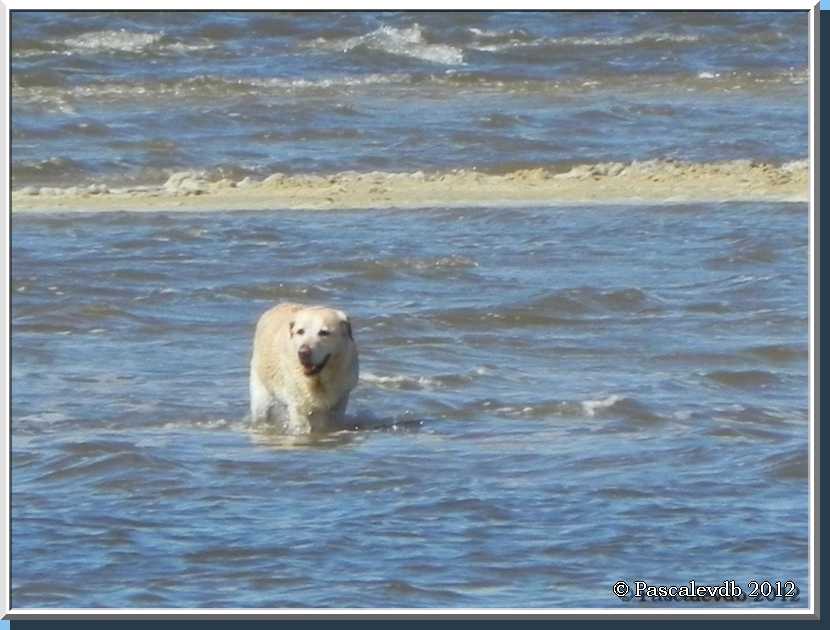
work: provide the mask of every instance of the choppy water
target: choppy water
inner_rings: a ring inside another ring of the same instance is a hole
[[[807,12],[445,13],[48,13],[14,12],[11,22],[12,44],[13,186],[68,186],[83,183],[156,183],[183,169],[204,169],[212,178],[262,177],[275,172],[410,171],[467,167],[500,172],[530,165],[542,166],[665,158],[701,161],[744,159],[782,163],[807,156]]]
[[[661,584],[718,583],[726,579],[794,579],[803,599],[771,607],[808,605],[807,364],[807,210],[804,204],[725,204],[715,205],[450,210],[13,216],[12,252],[12,606],[87,607],[513,607],[626,606],[609,593],[614,580],[638,578]],[[350,311],[361,353],[362,379],[349,407],[353,423],[385,426],[292,441],[247,430],[247,362],[253,326],[260,312],[278,300],[324,302]]]

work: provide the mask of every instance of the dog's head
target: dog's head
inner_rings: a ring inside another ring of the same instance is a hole
[[[345,351],[353,341],[351,324],[347,315],[342,311],[321,307],[309,307],[297,311],[289,325],[289,332],[293,349],[305,375],[310,377],[321,373],[332,358]]]

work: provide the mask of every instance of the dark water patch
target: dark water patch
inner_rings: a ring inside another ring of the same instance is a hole
[[[20,333],[47,334],[56,334],[65,335],[76,333],[81,333],[86,331],[86,327],[71,326],[66,324],[42,322],[20,323],[13,322],[12,326],[14,331]]]
[[[166,477],[162,475],[154,478],[152,482],[143,482],[130,475],[120,475],[94,482],[92,486],[96,492],[109,494],[139,496],[145,496],[149,493],[155,496],[171,497],[184,496],[189,490],[189,485],[179,477]]]
[[[263,142],[299,142],[321,140],[347,140],[359,138],[362,134],[361,131],[351,128],[330,128],[326,129],[308,128],[304,128],[290,131],[282,131],[270,130],[257,133],[252,136],[252,140]]]
[[[78,177],[89,171],[88,166],[79,161],[64,157],[52,157],[32,162],[24,162],[16,161],[12,166],[12,179],[13,185],[23,185],[31,183],[49,184],[54,185],[65,181],[70,177]]]
[[[559,290],[522,303],[490,309],[468,307],[443,311],[432,316],[433,320],[443,324],[465,328],[511,328],[527,326],[589,326],[593,320],[613,314],[632,315],[650,315],[662,312],[663,308],[660,303],[640,289],[603,290],[591,288],[576,288]]]
[[[109,147],[118,151],[129,152],[145,151],[151,154],[159,154],[152,156],[156,158],[154,165],[156,168],[166,165],[159,160],[159,158],[164,158],[164,154],[173,154],[181,148],[177,142],[169,138],[155,137],[151,137],[139,140],[114,140],[108,143]],[[152,172],[148,172],[141,177],[140,180],[149,183],[152,178]],[[171,163],[176,163],[171,160],[167,161]]]
[[[666,420],[663,416],[651,409],[647,404],[633,398],[617,396],[612,396],[606,399],[582,402],[583,411],[588,417],[609,418],[616,418],[624,420],[628,425],[639,427],[648,427]]]
[[[479,119],[479,125],[482,127],[492,129],[506,129],[515,127],[521,125],[527,124],[528,120],[524,117],[494,112]]]
[[[474,308],[460,308],[435,314],[430,317],[430,321],[436,324],[464,330],[510,328],[532,326],[576,326],[585,325],[584,321],[578,318],[570,317],[560,317],[530,309],[506,309],[499,311],[486,311]]]
[[[767,476],[773,480],[803,480],[808,478],[808,470],[809,459],[806,450],[799,449],[785,454],[778,454],[768,457],[764,463],[764,469]]]
[[[107,125],[93,120],[86,120],[78,122],[68,123],[59,128],[58,133],[63,134],[74,134],[83,136],[98,137],[108,137],[113,134],[113,129]]]
[[[25,320],[13,320],[13,328],[20,333],[41,333],[80,334],[101,332],[100,325],[133,325],[137,324],[152,325],[162,321],[158,315],[138,314],[122,306],[110,303],[74,304],[64,301],[59,306],[48,304],[29,309],[30,317]]]
[[[263,226],[256,230],[228,226],[224,226],[218,229],[218,234],[225,242],[240,243],[265,243],[270,244],[279,243],[284,240],[284,236],[281,231],[273,227],[267,227]]]
[[[737,365],[745,363],[745,359],[737,352],[716,352],[694,351],[679,350],[674,352],[658,355],[652,358],[662,363],[682,366],[697,365],[705,366],[709,367],[713,365]]]
[[[281,16],[270,13],[253,15],[247,27],[251,32],[261,36],[276,37],[280,37],[296,35],[301,33],[305,30],[301,22],[295,20],[288,16]]]
[[[399,273],[420,277],[435,278],[441,278],[478,267],[478,263],[472,258],[460,255],[451,255],[428,258],[405,257],[361,259],[331,262],[327,261],[323,263],[323,269],[339,272],[349,272],[370,279],[382,280],[391,278]]]
[[[75,586],[61,582],[57,583],[54,581],[40,580],[20,583],[15,590],[16,597],[20,600],[32,602],[44,601],[57,602],[66,602],[83,595],[85,589],[80,586]]]
[[[70,455],[80,457],[91,457],[106,454],[117,454],[134,453],[139,452],[140,448],[131,442],[122,440],[93,440],[83,442],[76,442],[64,443],[59,446],[61,450]]]
[[[251,585],[258,590],[269,592],[280,591],[286,588],[298,588],[307,585],[310,581],[306,578],[293,576],[291,577],[269,576],[251,576],[248,581]]]
[[[707,301],[684,305],[684,309],[689,313],[719,315],[723,315],[734,311],[735,307],[728,302],[722,301]]]
[[[392,580],[382,584],[382,588],[384,592],[393,597],[413,598],[426,598],[437,601],[453,601],[464,600],[463,595],[452,590],[448,589],[427,588],[417,586],[409,582],[401,580]]]
[[[62,87],[66,85],[66,77],[64,73],[58,71],[47,69],[31,70],[24,73],[12,71],[12,95],[13,97],[15,88],[40,87]],[[40,50],[40,54],[48,54],[47,51]],[[28,50],[38,50],[30,48]]]
[[[655,312],[661,310],[658,302],[641,289],[635,288],[627,288],[615,290],[600,289],[588,287],[561,290],[547,296],[541,297],[531,305],[535,308],[571,314],[612,312],[619,313],[634,313]]]
[[[270,284],[225,285],[212,289],[201,289],[191,293],[192,296],[210,300],[221,298],[259,300],[275,302],[286,301],[296,301],[302,303],[311,303],[315,301],[324,301],[327,297],[327,292],[316,286],[283,283]]]
[[[477,518],[486,519],[491,522],[496,521],[502,521],[509,522],[512,518],[512,513],[494,503],[475,498],[458,498],[454,499],[444,499],[419,503],[403,505],[393,508],[391,513],[397,516],[405,516],[414,518],[425,513],[432,515],[462,513]]]
[[[160,471],[173,470],[179,468],[179,464],[164,459],[160,457],[138,452],[118,453],[111,453],[97,458],[92,461],[86,461],[66,466],[59,470],[52,471],[38,477],[37,482],[58,482],[71,481],[75,479],[91,480],[98,479],[114,472],[129,469],[131,475],[135,475],[139,470],[144,474],[149,474]]]
[[[123,309],[112,304],[100,303],[81,307],[78,311],[78,316],[83,320],[90,320],[94,322],[100,320],[127,318],[133,317],[130,313]]]
[[[738,428],[721,426],[710,429],[705,433],[714,437],[732,439],[739,439],[751,443],[757,443],[764,441],[774,443],[780,443],[788,441],[788,435],[782,432],[768,430],[746,426]]]
[[[135,269],[116,269],[110,272],[110,276],[113,280],[139,284],[161,282],[171,282],[171,274],[154,271]]]
[[[784,412],[774,409],[766,408],[752,404],[739,404],[724,408],[718,407],[711,412],[715,418],[745,423],[754,423],[767,426],[777,426],[783,424],[802,424],[806,422],[807,416],[806,408],[802,413]]]
[[[129,601],[132,606],[140,608],[169,608],[174,607],[174,605],[169,598],[159,593],[148,593],[134,593],[129,595]]]
[[[32,465],[40,461],[42,459],[38,454],[31,452],[16,450],[18,451],[12,451],[11,455],[12,467],[19,469],[23,469]]]
[[[293,551],[289,548],[277,545],[259,548],[234,546],[222,547],[210,546],[200,550],[183,554],[183,560],[192,564],[212,564],[218,562],[227,565],[247,564],[251,563],[258,564],[269,561],[274,558],[281,558],[290,556]]]
[[[801,344],[771,344],[753,347],[743,351],[750,356],[760,359],[772,364],[787,364],[801,361],[806,362],[809,356],[808,346]]]
[[[574,118],[578,121],[589,124],[614,123],[625,121],[627,117],[622,114],[611,110],[586,109],[576,114]]]
[[[743,266],[756,266],[773,263],[778,259],[779,255],[777,248],[770,244],[744,243],[735,245],[732,253],[711,258],[704,261],[704,265],[708,268],[722,270],[726,270]]]
[[[32,139],[41,139],[45,140],[63,138],[69,135],[95,137],[108,137],[114,132],[109,126],[92,119],[86,119],[62,124],[58,126],[37,126],[15,125],[13,132],[15,138],[23,140]]]
[[[654,495],[652,492],[648,492],[634,488],[624,487],[613,487],[600,489],[595,494],[604,499],[625,501],[626,500],[653,499]]]
[[[745,389],[763,388],[779,384],[781,379],[776,374],[762,370],[716,370],[704,374],[705,377],[721,385],[729,387]]]

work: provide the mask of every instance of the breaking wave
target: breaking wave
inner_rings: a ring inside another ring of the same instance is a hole
[[[372,51],[402,57],[406,57],[441,65],[464,65],[464,53],[460,48],[447,44],[433,43],[426,40],[422,27],[418,23],[406,28],[397,28],[385,25],[367,34],[346,39],[327,40],[323,38],[319,38],[311,43],[312,47],[331,50],[341,49],[344,53],[366,51]]]

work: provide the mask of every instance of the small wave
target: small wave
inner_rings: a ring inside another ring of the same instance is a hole
[[[741,370],[737,371],[718,370],[705,373],[705,377],[722,385],[738,388],[764,388],[779,382],[779,377],[770,372],[762,370]]]
[[[61,481],[79,478],[97,479],[112,474],[120,474],[127,470],[131,474],[139,475],[151,471],[170,471],[179,469],[180,465],[173,461],[156,456],[139,452],[126,451],[128,452],[109,453],[92,460],[85,459],[73,465],[65,466],[40,476],[36,481]]]
[[[411,75],[402,73],[354,75],[346,75],[315,79],[294,79],[281,77],[259,78],[233,78],[210,75],[199,75],[182,78],[133,82],[108,81],[65,87],[62,83],[56,84],[57,79],[46,77],[29,79],[29,74],[13,76],[15,101],[35,105],[69,107],[69,102],[110,100],[115,101],[149,100],[226,98],[230,95],[264,96],[270,93],[279,94],[310,93],[380,85],[409,84],[412,80]],[[347,111],[340,107],[339,113]]]
[[[799,344],[773,344],[750,348],[746,352],[752,356],[762,359],[771,363],[788,363],[798,361],[806,361],[808,357],[808,349],[805,345]]]
[[[216,430],[224,431],[234,426],[232,422],[224,418],[215,418],[211,419],[196,419],[169,421],[164,420],[152,423],[145,426],[158,426],[165,430],[171,430],[194,429],[211,431]]]
[[[48,42],[59,49],[63,47],[68,54],[101,53],[125,53],[133,55],[150,51],[159,52],[171,52],[180,54],[208,50],[216,46],[207,40],[189,43],[178,41],[171,41],[166,37],[164,32],[141,32],[121,30],[112,30],[92,31],[58,41]]]
[[[737,422],[744,424],[755,424],[768,427],[786,424],[801,424],[806,423],[807,411],[799,412],[786,412],[772,408],[767,408],[754,405],[738,404],[714,409],[714,417],[721,421]]]
[[[614,394],[602,399],[582,401],[582,409],[587,417],[621,417],[626,420],[648,424],[660,421],[664,418],[650,409],[647,405],[635,399]]]
[[[462,594],[456,591],[444,588],[428,588],[417,586],[409,582],[398,579],[394,579],[380,583],[391,598],[410,597],[419,597],[429,601],[455,601],[462,598]]]
[[[496,43],[517,43],[532,44],[540,39],[533,36],[523,29],[511,29],[507,31],[500,31],[476,28],[477,27],[471,27],[466,30],[475,39]]]
[[[472,46],[476,50],[496,53],[517,48],[530,48],[537,49],[540,54],[548,54],[550,48],[587,47],[618,47],[629,46],[652,47],[665,47],[698,42],[700,36],[666,33],[644,33],[630,36],[574,37],[569,36],[553,38],[548,37],[530,38],[525,32],[515,32],[501,33],[490,31],[479,31],[475,33],[481,40]]]
[[[495,112],[479,119],[479,122],[482,127],[493,129],[503,129],[512,127],[527,122],[522,116]]]
[[[482,367],[469,373],[463,374],[449,374],[426,376],[392,375],[379,375],[369,372],[361,372],[360,380],[384,389],[407,390],[417,390],[456,387],[470,383],[478,376],[485,373]]]
[[[602,317],[612,313],[622,315],[641,315],[662,312],[662,306],[657,300],[638,288],[628,288],[613,290],[605,290],[586,287],[563,289],[526,302],[494,309],[466,307],[442,311],[431,316],[434,320],[442,324],[467,328],[487,328],[533,326],[563,326],[584,325],[596,317]]]
[[[295,285],[284,283],[267,283],[265,284],[241,285],[229,285],[200,292],[201,296],[207,299],[214,299],[218,296],[227,296],[235,299],[277,301],[286,300],[320,300],[326,298],[326,293],[317,287],[304,285]]]
[[[397,28],[385,25],[367,34],[342,40],[327,41],[321,38],[315,41],[312,45],[329,49],[340,49],[344,52],[367,50],[380,52],[396,56],[402,56],[442,65],[464,65],[463,51],[459,48],[444,44],[426,42],[421,25],[415,24],[408,28]]]
[[[603,398],[590,399],[582,401],[555,400],[528,404],[507,403],[503,401],[492,399],[478,400],[445,414],[449,418],[466,418],[472,415],[483,414],[494,414],[516,418],[531,418],[540,419],[563,418],[571,419],[594,418],[622,419],[636,424],[649,424],[664,420],[663,416],[657,413],[644,403],[632,398],[617,394],[613,394]]]
[[[185,562],[189,563],[214,565],[218,563],[231,566],[239,563],[262,562],[266,559],[290,556],[292,552],[291,547],[272,545],[261,547],[250,547],[224,546],[209,546],[196,551],[185,553],[182,557]]]
[[[70,158],[54,156],[38,161],[27,161],[14,163],[12,167],[12,182],[21,181],[26,182],[38,180],[49,181],[60,181],[65,178],[82,174],[87,168],[84,164]]]
[[[76,457],[88,457],[105,454],[123,454],[127,452],[136,452],[140,449],[131,442],[120,440],[95,439],[87,442],[72,442],[58,445],[60,449],[70,455]]]
[[[767,475],[774,480],[802,480],[808,478],[809,466],[809,460],[807,450],[799,449],[788,454],[776,454],[767,458],[765,467]]]
[[[263,97],[272,94],[299,94],[390,86],[419,90],[445,91],[457,94],[459,88],[510,93],[547,94],[572,94],[596,89],[600,85],[606,89],[631,88],[634,81],[644,90],[689,89],[704,91],[779,89],[783,86],[803,84],[809,77],[808,71],[726,72],[711,79],[702,79],[696,74],[620,76],[603,75],[587,81],[583,78],[552,81],[519,77],[491,71],[463,71],[458,67],[442,72],[347,74],[312,79],[283,77],[218,76],[209,74],[159,80],[153,77],[137,81],[110,80],[69,86],[61,73],[48,72],[44,74],[39,70],[12,73],[14,105],[24,104],[30,107],[72,113],[79,101],[147,101],[176,99],[177,104],[184,99],[199,101],[214,98],[225,100],[232,95]],[[178,51],[175,44],[158,43],[147,49],[159,54]],[[342,43],[318,42],[316,46],[342,49]],[[797,171],[806,167],[797,160],[791,167]],[[359,46],[350,50],[364,50]]]
[[[382,279],[389,278],[397,272],[407,273],[424,277],[444,277],[478,267],[478,262],[462,254],[424,258],[415,258],[409,257],[346,261],[339,261],[331,265],[332,271],[356,273],[370,279]]]
[[[79,309],[78,314],[80,318],[94,321],[118,318],[131,317],[130,313],[114,305],[101,303],[97,304],[90,304]]]
[[[704,265],[709,268],[718,269],[728,269],[736,266],[765,264],[775,262],[779,257],[778,248],[770,242],[758,242],[753,239],[744,238],[730,244],[731,252],[705,260]]]
[[[129,32],[124,29],[118,30],[93,31],[55,43],[61,43],[70,49],[78,51],[113,51],[134,53],[140,52],[157,43],[163,38],[164,33]]]
[[[602,410],[610,408],[619,402],[623,400],[623,397],[618,395],[612,395],[604,399],[583,401],[581,404],[585,414],[589,417],[594,417],[598,410]]]

